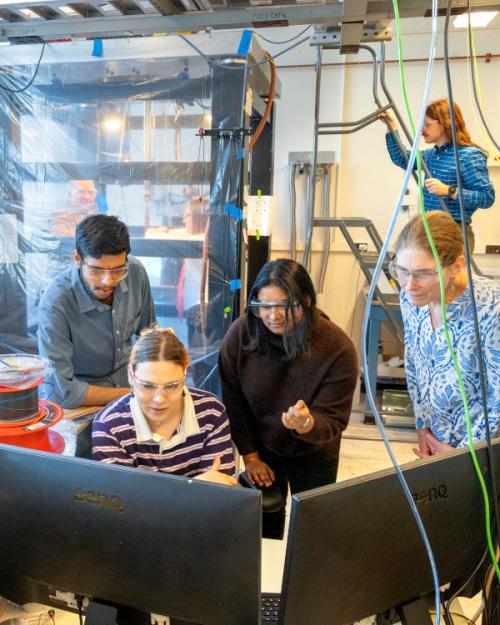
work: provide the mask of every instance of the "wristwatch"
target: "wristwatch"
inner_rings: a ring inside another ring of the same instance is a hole
[[[447,195],[451,198],[454,196],[457,190],[457,185],[452,185],[449,185]]]

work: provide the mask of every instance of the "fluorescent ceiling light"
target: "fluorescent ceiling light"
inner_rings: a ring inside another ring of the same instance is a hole
[[[0,0],[0,5],[5,5],[14,6],[20,4],[25,5],[27,4],[26,0]],[[42,5],[49,2],[51,2],[54,0],[38,0],[32,4],[30,2],[31,6],[36,5]]]
[[[32,19],[41,19],[41,16],[36,13],[30,9],[26,8],[22,8],[24,9],[19,9],[19,12],[26,17]]]
[[[471,25],[474,29],[474,27],[486,27],[493,19],[498,13],[498,11],[479,11],[477,12],[471,12]],[[469,13],[464,13],[459,15],[454,19],[453,24],[455,28],[467,28],[469,20]]]
[[[59,6],[58,9],[64,14],[70,16],[77,16],[79,15],[75,10],[68,6]]]

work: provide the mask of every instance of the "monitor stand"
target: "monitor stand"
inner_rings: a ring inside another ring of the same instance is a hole
[[[376,625],[391,625],[399,622],[403,625],[434,625],[429,610],[429,606],[433,603],[434,595],[427,595],[411,602],[397,606],[383,613],[377,614],[376,619]]]
[[[100,603],[95,601],[91,601],[88,606],[86,612],[85,625],[151,625],[151,618],[150,614],[131,608],[120,606],[113,606]],[[198,625],[191,622],[189,623],[180,619],[170,618],[170,625]]]
[[[130,608],[126,608],[114,606],[105,605],[97,602],[91,601],[87,608],[85,622],[88,625],[151,625],[150,615],[146,613]]]
[[[426,596],[398,607],[397,610],[401,619],[402,625],[432,625],[433,621],[429,611],[429,603]]]

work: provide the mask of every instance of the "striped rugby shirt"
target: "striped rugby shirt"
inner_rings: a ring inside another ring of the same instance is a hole
[[[134,398],[131,394],[114,401],[101,410],[94,421],[92,431],[93,458],[104,462],[170,473],[181,476],[192,477],[208,471],[217,455],[222,459],[220,471],[229,475],[234,475],[235,463],[229,424],[225,408],[221,401],[211,393],[193,388],[185,389],[185,410],[181,426],[169,442],[154,434],[148,439],[144,435],[144,424],[138,428],[132,414]],[[180,442],[168,445],[179,434]],[[182,428],[186,428],[186,436],[182,437]]]
[[[495,191],[488,175],[486,154],[476,147],[470,146],[459,146],[459,157],[462,180],[463,199],[466,216],[466,223],[471,223],[473,213],[479,208],[489,208],[495,202]],[[452,144],[446,144],[440,147],[436,146],[422,151],[421,155],[429,170],[431,177],[435,178],[447,185],[457,185],[454,150]],[[442,210],[440,198],[444,200],[448,210],[455,221],[461,221],[460,205],[458,198],[454,200],[446,196],[440,196],[429,193],[425,188],[423,189],[425,211]],[[406,170],[407,164],[400,151],[398,146],[391,133],[386,133],[386,141],[389,154],[394,164]],[[407,151],[408,157],[411,152]]]

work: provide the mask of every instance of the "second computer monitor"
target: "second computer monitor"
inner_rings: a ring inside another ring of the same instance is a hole
[[[343,625],[409,602],[433,590],[433,584],[427,555],[414,518],[393,469],[357,478],[293,496],[281,604],[280,625]],[[404,473],[425,526],[435,556],[441,584],[471,573],[481,558],[486,546],[484,511],[481,489],[468,450],[461,450],[446,456],[413,463],[404,468]],[[483,475],[487,473],[487,450],[483,446],[476,449]],[[500,441],[492,447],[498,481],[500,468]]]

